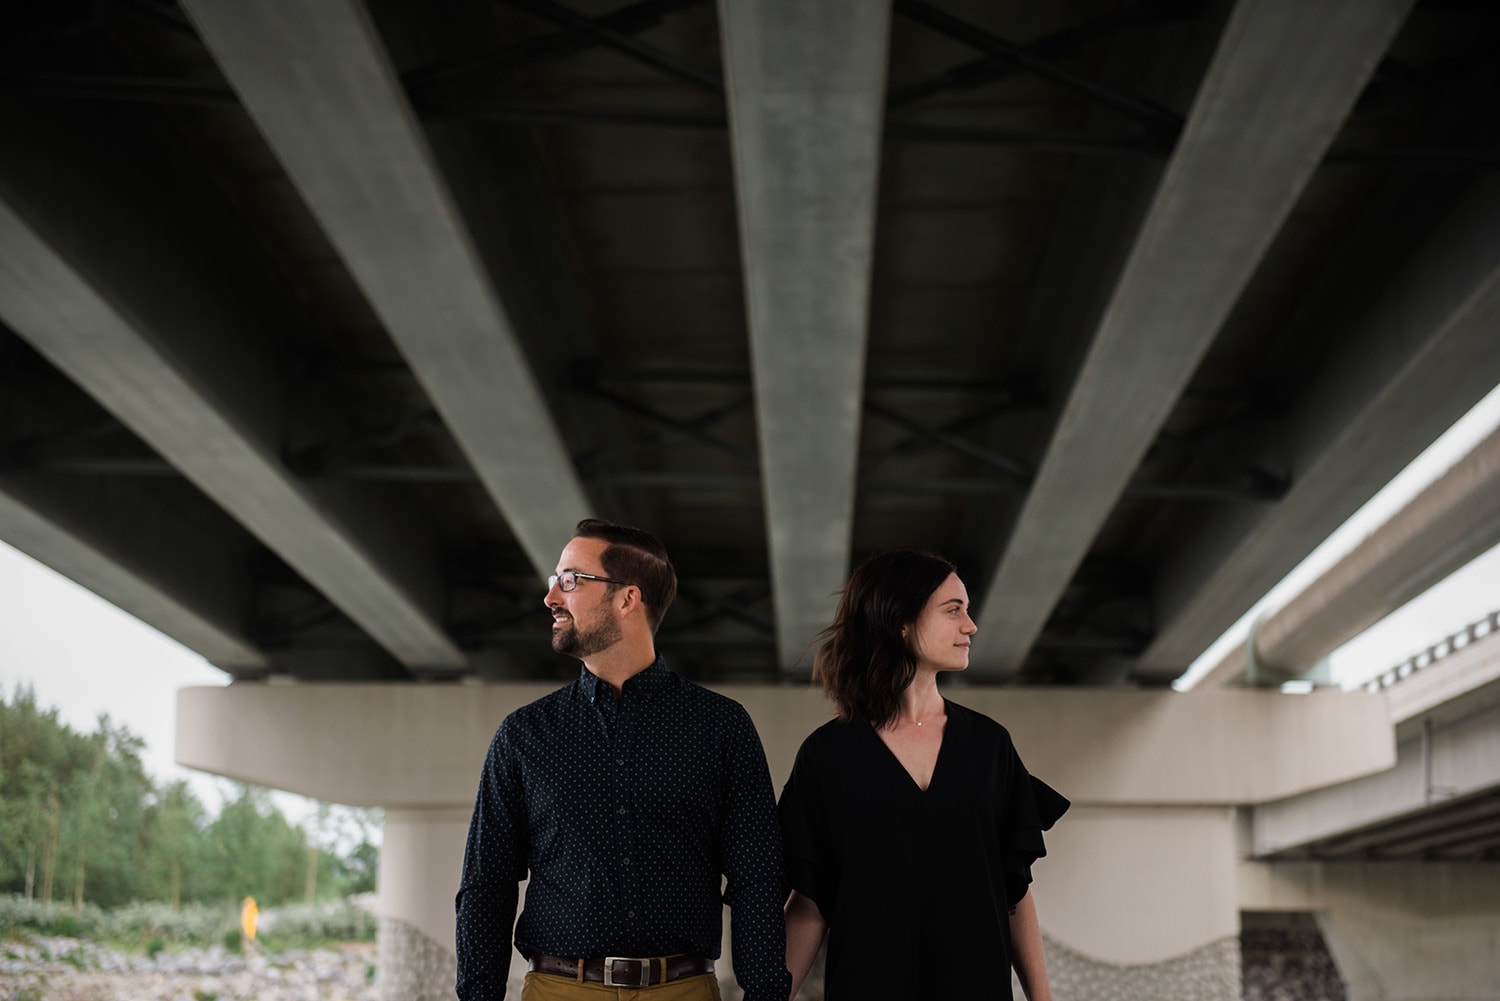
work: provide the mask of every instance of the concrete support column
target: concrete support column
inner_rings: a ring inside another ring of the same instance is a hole
[[[1477,1001],[1494,998],[1500,979],[1500,863],[1292,862],[1245,862],[1240,867],[1241,904],[1246,910],[1313,911],[1348,992],[1348,1001]]]
[[[386,809],[378,878],[379,888],[378,988],[381,1001],[450,1001],[454,998],[455,934],[453,892],[456,888],[470,815],[470,809]]]
[[[1050,857],[1035,866],[1033,890],[1046,939],[1047,959],[1055,997],[1060,1001],[1239,1001],[1242,995],[1238,897],[1235,876],[1233,811],[1225,807],[1082,806],[1075,806],[1047,837]]]

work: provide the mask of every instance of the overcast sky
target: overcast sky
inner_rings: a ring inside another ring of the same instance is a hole
[[[20,683],[31,685],[42,707],[58,707],[62,720],[80,732],[93,732],[99,714],[105,713],[145,740],[144,764],[159,781],[188,778],[202,799],[216,809],[221,782],[177,766],[173,760],[176,690],[184,686],[226,684],[226,676],[192,652],[7,545],[0,543],[0,687],[9,701]],[[1349,688],[1383,672],[1429,644],[1500,607],[1500,552],[1498,548],[1476,561],[1333,655],[1335,679]],[[1228,643],[1243,642],[1245,626],[1262,605],[1279,606],[1377,526],[1395,510],[1500,424],[1499,388],[1346,525],[1198,661],[1202,672],[1214,665]]]
[[[149,772],[161,780],[192,777],[193,790],[212,807],[217,807],[216,782],[202,774],[177,767],[173,760],[176,690],[191,685],[225,685],[228,677],[199,656],[88,591],[9,546],[0,543],[0,665],[0,682],[7,701],[12,701],[18,684],[33,686],[40,707],[58,709],[62,721],[78,731],[93,732],[102,713],[147,741],[143,759]]]

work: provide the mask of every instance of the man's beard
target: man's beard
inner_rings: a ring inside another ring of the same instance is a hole
[[[619,623],[611,619],[606,619],[603,624],[592,630],[580,630],[574,618],[566,628],[554,628],[551,639],[553,651],[581,659],[599,653],[620,641],[623,635]]]

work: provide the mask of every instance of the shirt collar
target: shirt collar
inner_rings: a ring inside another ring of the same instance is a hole
[[[662,655],[658,654],[655,660],[649,667],[626,680],[624,687],[624,693],[646,695],[661,690],[672,678],[671,672],[667,669]],[[592,703],[600,693],[601,689],[608,690],[607,684],[589,671],[586,666],[581,665],[579,682],[584,694]]]

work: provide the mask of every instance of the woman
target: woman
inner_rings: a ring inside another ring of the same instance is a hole
[[[915,549],[879,553],[854,572],[814,660],[814,672],[839,714],[804,740],[779,804],[791,891],[786,905],[787,959],[795,996],[828,932],[825,990],[828,1001],[971,998],[1010,999],[1012,965],[1030,1001],[1051,1001],[1040,931],[1029,887],[1031,863],[1046,853],[1041,834],[1067,809],[1068,801],[1027,773],[1004,728],[987,716],[943,699],[937,688],[938,674],[967,668],[970,639],[976,631],[966,591],[951,562]]]

